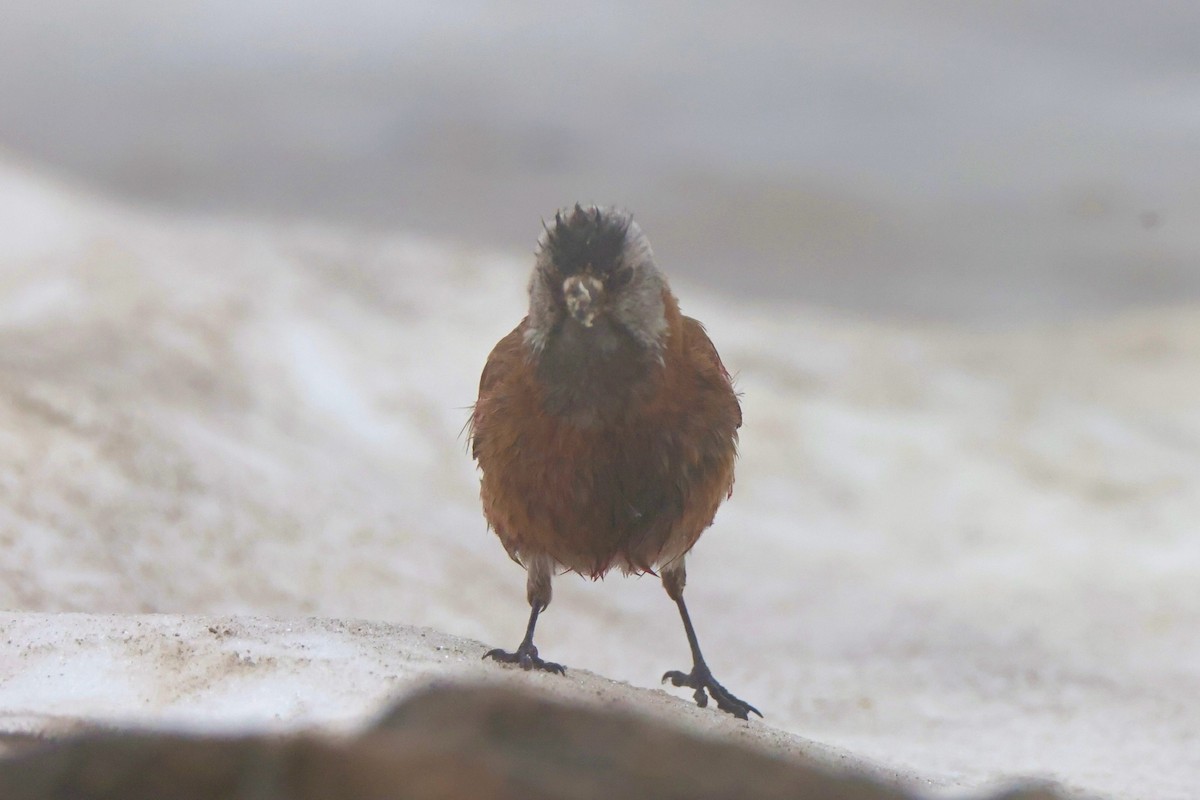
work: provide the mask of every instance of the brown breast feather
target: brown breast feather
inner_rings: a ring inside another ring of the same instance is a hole
[[[669,332],[663,353],[663,366],[654,372],[654,386],[625,407],[618,419],[585,427],[545,411],[543,389],[525,343],[526,319],[496,345],[486,362],[470,426],[472,454],[482,470],[481,495],[486,519],[514,560],[545,553],[567,568],[597,579],[615,565],[628,573],[650,571],[685,554],[711,523],[720,503],[731,494],[741,410],[729,376],[701,323],[680,314],[675,299],[666,292]]]

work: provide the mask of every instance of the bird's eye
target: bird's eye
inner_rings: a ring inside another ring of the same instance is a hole
[[[609,283],[611,288],[618,289],[629,283],[633,275],[633,269],[627,265],[613,271],[610,276]]]

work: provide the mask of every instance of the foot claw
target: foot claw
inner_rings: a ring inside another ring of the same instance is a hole
[[[690,674],[675,670],[669,671],[663,675],[662,682],[670,681],[674,686],[691,688],[695,689],[694,698],[699,708],[706,708],[710,694],[719,709],[742,719],[747,719],[750,711],[760,717],[764,716],[756,708],[734,696],[718,682],[713,677],[706,667],[696,666]]]
[[[517,651],[511,653],[499,648],[491,650],[484,654],[483,659],[492,659],[498,662],[518,665],[523,669],[527,671],[535,669],[561,675],[565,674],[565,667],[557,663],[545,661],[539,658],[536,647],[532,646],[528,647],[519,647]]]
[[[678,670],[673,670],[665,673],[662,678],[661,682],[666,683],[669,679],[673,685],[678,687],[688,685],[688,683],[690,676]]]

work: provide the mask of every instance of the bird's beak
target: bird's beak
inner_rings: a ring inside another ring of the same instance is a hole
[[[601,297],[603,293],[603,284],[595,278],[586,274],[569,276],[564,282],[563,287],[564,298],[568,309],[572,316],[581,324],[586,327],[592,326],[600,306]]]

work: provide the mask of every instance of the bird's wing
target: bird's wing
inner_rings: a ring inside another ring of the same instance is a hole
[[[730,405],[729,411],[735,415],[737,429],[741,427],[742,419],[740,404],[737,399],[737,395],[733,388],[733,381],[702,323],[692,317],[682,316],[682,325],[684,350],[696,359],[702,377],[716,384],[722,394],[727,396],[727,401]]]
[[[501,385],[506,375],[512,374],[524,357],[524,334],[527,323],[527,318],[498,342],[489,355],[481,375],[478,396],[468,423],[468,435],[471,446],[472,457],[478,460],[480,444],[480,427],[481,417],[487,410],[488,402],[497,391],[502,391]]]

